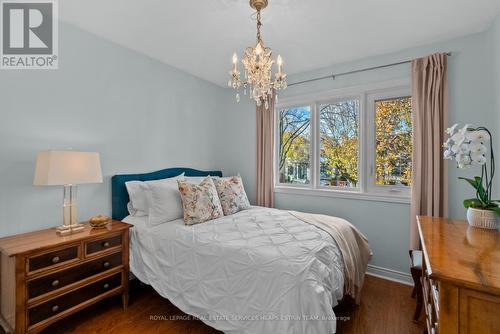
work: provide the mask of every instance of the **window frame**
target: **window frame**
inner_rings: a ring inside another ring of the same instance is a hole
[[[281,193],[296,194],[325,197],[335,197],[410,204],[411,186],[396,192],[390,190],[396,186],[378,186],[370,184],[374,178],[374,174],[369,176],[371,158],[373,169],[375,165],[375,107],[370,105],[371,98],[375,96],[389,96],[388,98],[411,96],[410,82],[409,78],[380,82],[370,84],[336,89],[314,93],[281,98],[275,107],[275,122],[274,126],[275,132],[274,159],[273,163],[275,180],[274,185],[274,193]],[[359,182],[356,188],[320,186],[320,114],[319,105],[339,102],[357,99],[359,103],[358,164]],[[279,120],[278,111],[285,108],[301,107],[310,106],[311,110],[310,133],[310,184],[294,184],[280,183],[278,166],[279,156]],[[402,95],[398,95],[399,92],[406,92]]]
[[[313,182],[314,184],[313,177],[314,160],[313,147],[314,147],[313,140],[313,130],[314,105],[306,102],[307,103],[296,103],[285,105],[276,106],[274,111],[275,115],[274,130],[275,137],[274,152],[274,160],[273,164],[274,168],[274,173],[275,187],[284,187],[307,188],[312,188]],[[309,164],[310,172],[310,179],[308,184],[292,183],[294,184],[286,183],[280,183],[280,172],[278,164],[279,158],[279,147],[280,143],[279,132],[279,111],[283,109],[299,108],[302,107],[310,107],[310,122],[309,126],[310,130]]]
[[[386,100],[404,97],[411,97],[411,92],[410,87],[395,87],[369,92],[366,97],[367,101],[367,124],[371,124],[367,128],[367,148],[371,147],[374,149],[367,149],[366,164],[367,162],[367,192],[381,194],[390,194],[395,196],[399,195],[405,197],[411,196],[411,186],[391,185],[376,185],[375,180],[376,152],[376,142],[375,116],[376,118],[375,102],[382,100]]]
[[[361,132],[362,108],[364,97],[359,94],[352,94],[354,95],[340,96],[315,102],[315,116],[317,120],[315,123],[317,129],[315,133],[315,140],[316,144],[314,150],[316,154],[315,161],[318,166],[316,167],[315,172],[316,189],[320,189],[350,192],[360,192],[362,188],[361,165]],[[341,102],[349,101],[350,100],[357,100],[359,104],[358,117],[358,173],[359,178],[357,187],[347,188],[348,187],[328,186],[320,186],[320,173],[321,141],[320,125],[321,119],[320,110],[319,106],[325,104],[335,104]]]

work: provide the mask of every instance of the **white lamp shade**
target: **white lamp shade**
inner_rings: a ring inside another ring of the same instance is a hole
[[[43,151],[38,154],[33,184],[36,185],[71,185],[89,183],[103,183],[99,153],[95,152],[61,151],[50,150],[48,151]]]

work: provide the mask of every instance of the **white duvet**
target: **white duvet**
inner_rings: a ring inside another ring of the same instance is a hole
[[[296,218],[286,211],[256,207],[236,214],[193,226],[185,226],[181,219],[150,228],[146,227],[143,217],[128,217],[124,220],[132,224],[130,264],[132,273],[141,281],[152,286],[156,291],[186,313],[198,317],[207,324],[226,333],[244,333],[267,334],[281,333],[314,334],[335,334],[336,323],[333,308],[342,297],[344,281],[342,256],[335,242],[327,232]]]

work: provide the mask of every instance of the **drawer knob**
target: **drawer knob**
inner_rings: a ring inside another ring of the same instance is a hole
[[[103,286],[104,289],[108,289],[109,288],[109,284],[107,283],[106,282]]]
[[[52,309],[53,312],[57,312],[59,310],[59,306],[58,305],[54,305],[52,308]]]
[[[103,267],[106,268],[108,268],[110,265],[111,264],[107,261],[103,263]]]
[[[54,256],[52,259],[52,263],[58,263],[60,260],[61,259],[57,256]]]
[[[106,241],[102,243],[102,246],[106,248],[110,246],[110,243],[107,241]]]
[[[57,280],[55,280],[50,284],[54,287],[57,287],[59,285],[60,281],[56,279]]]

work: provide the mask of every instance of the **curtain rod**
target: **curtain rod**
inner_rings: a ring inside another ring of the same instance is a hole
[[[405,64],[410,63],[413,61],[411,60],[404,60],[406,61],[401,61],[399,62],[371,67],[345,72],[314,78],[296,82],[288,84],[288,86],[292,86],[321,80],[330,79],[330,78],[335,81],[336,77],[341,76],[353,74],[361,72],[374,70],[389,67]],[[452,55],[451,51],[446,53],[447,57]]]

